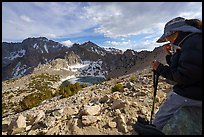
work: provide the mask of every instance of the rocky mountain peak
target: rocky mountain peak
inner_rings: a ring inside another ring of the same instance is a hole
[[[130,57],[135,56],[137,52],[133,51],[135,50],[127,49],[124,53],[125,56]]]
[[[2,43],[3,51],[2,60],[3,62],[2,67],[3,75],[2,79],[4,80],[7,79],[16,78],[27,74],[33,71],[35,67],[36,67],[40,64],[44,64],[48,63],[52,60],[58,58],[64,58],[65,54],[65,53],[68,49],[69,48],[57,42],[55,42],[51,40],[49,40],[45,37],[38,37],[36,38],[28,38],[24,40],[20,43]]]
[[[83,43],[81,46],[85,48],[90,51],[97,52],[99,52],[100,55],[101,53],[106,51],[105,50],[99,46],[94,43],[90,41]]]
[[[37,42],[42,41],[47,41],[49,40],[45,37],[31,37],[33,38],[30,37],[22,41],[22,43],[30,43],[34,41],[39,41]]]
[[[81,45],[85,46],[89,46],[91,45],[94,46],[98,46],[96,44],[90,41],[86,41],[88,42],[85,42]]]

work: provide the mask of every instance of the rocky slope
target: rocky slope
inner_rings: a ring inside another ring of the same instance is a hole
[[[149,68],[147,68],[141,71],[120,77],[84,88],[72,96],[65,98],[58,96],[45,100],[35,107],[21,112],[16,112],[14,106],[19,105],[19,101],[23,99],[26,95],[31,94],[30,91],[33,88],[27,89],[29,84],[19,88],[10,90],[7,87],[7,92],[4,92],[3,97],[3,104],[6,105],[6,110],[3,114],[2,123],[2,134],[27,135],[41,135],[39,134],[48,135],[99,135],[103,134],[108,135],[125,135],[138,134],[133,131],[133,125],[135,122],[138,115],[142,115],[150,119],[150,115],[152,104],[153,89],[152,72]],[[171,90],[172,86],[165,83],[165,79],[161,78],[159,80],[157,96],[155,107],[155,112],[157,111],[160,104],[166,98],[166,94]],[[49,88],[53,91],[57,90],[57,87],[53,88],[53,85],[59,81],[58,76],[53,76],[54,80],[50,79]],[[3,82],[3,88],[13,83],[17,80]],[[112,88],[119,84],[123,86],[122,90],[113,90]],[[32,78],[27,76],[18,79],[20,83],[23,79],[27,81]]]

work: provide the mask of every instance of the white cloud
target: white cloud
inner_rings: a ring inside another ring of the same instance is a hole
[[[60,43],[62,43],[62,44],[69,47],[73,45],[74,43],[69,40],[67,40]]]
[[[46,33],[48,34],[43,34],[41,35],[49,38],[56,38],[56,35],[52,33]]]
[[[119,49],[124,51],[129,47],[131,46],[131,41],[130,40],[128,41],[121,41],[123,42],[117,41],[105,41],[103,45],[102,46],[106,48],[114,48]]]
[[[128,49],[132,49],[136,51],[140,51],[144,50],[151,51],[156,47],[163,45],[159,43],[156,43],[156,42],[158,38],[158,37],[151,35],[149,36],[151,37],[145,37],[139,40],[135,41],[136,40],[119,41],[108,41],[104,42],[104,45],[103,46],[107,48],[111,47],[118,48],[124,51]]]
[[[46,35],[48,39],[54,37],[56,38],[72,36],[77,34],[84,33],[83,31],[92,27],[93,27],[92,22],[80,18],[80,16],[83,16],[84,12],[83,12],[79,2],[58,2],[55,3],[51,2],[17,2],[19,3],[12,2],[8,3],[4,2],[2,6],[2,24],[3,28],[2,33],[2,39],[6,41],[13,39],[13,41],[18,40],[22,40],[28,37],[44,36]]]
[[[186,9],[182,11],[179,15],[180,16],[181,16],[188,19],[195,18],[203,20],[202,19],[202,3],[190,2],[186,7]]]
[[[21,18],[21,19],[26,22],[32,22],[32,20],[27,16],[23,15],[19,17]]]
[[[128,48],[141,49],[149,47],[152,49],[150,45],[155,45],[155,35],[157,36],[162,35],[165,23],[175,17],[179,16],[183,16],[187,18],[198,18],[202,19],[202,2],[101,2],[103,3],[97,2],[84,3],[78,2],[17,2],[19,3],[11,2],[4,2],[2,5],[2,40],[7,41],[22,40],[28,37],[46,36],[48,38],[70,38],[87,36],[100,34],[110,38],[117,38],[110,40],[110,43],[104,42],[107,44],[114,46],[117,48]],[[142,36],[145,38],[141,41],[135,40],[127,40],[132,36]],[[122,43],[115,40],[119,37],[121,37]]]
[[[151,33],[162,33],[163,25],[162,29],[158,29],[158,24],[163,24],[173,18],[177,16],[185,15],[185,17],[196,17],[191,15],[196,12],[196,16],[202,16],[202,3],[176,2],[158,2],[154,3],[150,2],[133,2],[123,3],[117,2],[115,3],[93,3],[85,9],[87,14],[86,17],[90,20],[99,24],[99,27],[94,30],[98,33],[101,33],[108,37],[114,38],[122,36],[125,37],[133,35],[137,35]]]
[[[105,43],[110,44],[116,46],[123,46],[131,43],[128,43],[131,41],[116,42],[118,41],[108,41]]]

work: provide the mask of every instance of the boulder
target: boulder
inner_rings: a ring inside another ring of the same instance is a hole
[[[26,119],[23,115],[19,115],[17,120],[16,123],[18,128],[25,128],[26,126]]]
[[[9,127],[9,125],[7,124],[2,124],[2,132],[7,132]]]
[[[109,100],[110,96],[109,95],[105,95],[101,98],[100,98],[99,102],[102,103],[104,103]]]
[[[91,116],[98,115],[100,113],[101,107],[98,105],[94,105],[96,106],[84,106],[84,110],[83,113],[87,115],[93,115]]]
[[[36,118],[36,116],[32,114],[27,114],[26,118],[27,122],[26,124],[28,125],[32,125],[34,122]]]
[[[21,114],[16,118],[18,119],[13,119],[8,127],[9,129],[9,134],[13,134],[11,135],[15,134],[20,133],[24,131],[26,127],[26,118],[22,115]]]
[[[2,130],[2,135],[7,135],[7,132],[3,132]]]
[[[55,125],[55,123],[57,119],[58,118],[56,118],[52,116],[47,116],[43,122],[47,127],[53,127],[51,126]]]
[[[117,123],[113,121],[109,121],[108,124],[109,127],[111,128],[115,128],[117,124]]]
[[[64,110],[62,109],[58,109],[54,110],[51,114],[52,116],[58,119],[60,119],[62,116],[62,114]]]
[[[58,135],[59,131],[60,131],[59,126],[60,125],[55,125],[57,126],[54,126],[48,129],[48,130],[45,135]]]
[[[169,120],[165,126],[164,126],[162,131],[167,135],[202,135],[202,108],[196,107],[183,107]]]
[[[72,107],[68,106],[69,107],[65,107],[63,111],[63,115],[74,115],[79,113],[79,111],[76,107]]]
[[[114,116],[118,116],[121,115],[121,111],[119,109],[115,109]]]
[[[39,132],[38,128],[37,130],[31,130],[26,134],[29,135],[37,135]]]
[[[40,122],[44,117],[45,119],[45,112],[41,110],[40,110],[37,115],[35,119],[34,124]]]
[[[125,101],[118,99],[119,100],[114,100],[112,105],[111,109],[117,109],[124,108],[127,103]]]
[[[114,92],[111,97],[111,101],[115,100],[120,98],[120,94],[122,93],[118,92]]]
[[[92,95],[90,102],[89,101],[88,105],[92,105],[91,106],[99,104],[99,97],[93,97]]]
[[[86,126],[88,126],[95,123],[99,120],[101,120],[97,117],[99,116],[82,116],[82,123]]]
[[[16,128],[12,129],[12,131],[11,135],[16,135],[21,133],[25,131],[25,128],[21,127],[23,128]]]
[[[124,133],[127,133],[128,131],[125,118],[122,114],[120,115],[116,118],[117,120],[117,126],[118,130]]]
[[[128,82],[125,87],[131,90],[134,86],[134,83],[130,82]]]
[[[79,119],[77,118],[72,118],[74,119],[70,119],[67,124],[68,128],[69,126],[69,130],[70,130],[72,134],[76,135],[81,134],[82,131],[81,130],[78,126],[78,124],[77,124]]]
[[[32,125],[30,125],[26,127],[26,131],[29,131],[32,127]]]

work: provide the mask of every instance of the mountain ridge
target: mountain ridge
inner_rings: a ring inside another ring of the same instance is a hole
[[[62,59],[66,59],[67,54],[74,52],[79,58],[79,60],[84,61],[88,60],[89,61],[97,61],[101,60],[102,62],[101,66],[103,70],[108,72],[106,77],[108,78],[117,76],[117,74],[122,75],[133,72],[128,69],[134,68],[135,71],[138,67],[134,67],[141,63],[141,61],[145,62],[146,59],[151,53],[154,54],[154,49],[152,52],[144,51],[139,52],[129,49],[124,52],[118,49],[112,48],[106,49],[101,47],[90,41],[84,42],[86,43],[80,44],[74,43],[70,48],[58,42],[52,41],[54,40],[49,40],[45,37],[38,37],[36,38],[28,38],[24,40],[20,43],[12,43],[2,42],[2,73],[3,71],[2,79],[3,81],[9,79],[16,78],[32,73],[36,67],[42,64],[46,64],[58,58]],[[157,52],[158,55],[161,54],[163,55],[162,52]],[[146,63],[143,68],[149,66]],[[155,56],[150,58],[156,58]]]

